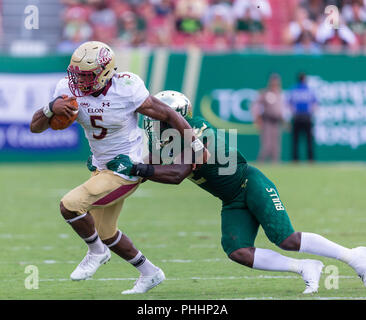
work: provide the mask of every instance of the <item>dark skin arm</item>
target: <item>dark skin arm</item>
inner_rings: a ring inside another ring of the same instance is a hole
[[[195,134],[192,128],[186,120],[185,118],[155,97],[150,95],[136,111],[142,114],[157,120],[168,123],[170,126],[178,131],[182,137],[187,137],[189,142],[196,140]],[[199,163],[206,163],[210,155],[207,149],[204,149],[202,156],[202,161],[196,161]],[[193,164],[193,169],[195,169],[197,165]],[[186,131],[186,136],[184,134]]]
[[[70,97],[66,99],[60,98],[56,99],[53,105],[53,113],[56,115],[64,115],[69,118],[71,118],[73,114],[73,111],[78,110],[71,104],[70,100],[76,99],[74,97]],[[49,120],[51,119],[46,117],[43,112],[43,107],[34,113],[32,120],[30,124],[30,131],[34,133],[40,133],[44,131],[49,128]]]
[[[154,165],[154,175],[144,179],[144,181],[147,179],[156,182],[168,184],[179,184],[187,177],[191,174],[193,168],[191,164],[183,164],[184,156],[183,154],[177,157],[181,158],[180,164],[160,165]],[[151,165],[152,157],[151,152],[148,157],[148,161]]]
[[[142,114],[157,120],[168,123],[171,127],[179,131],[180,135],[184,138],[184,130],[190,130],[186,132],[190,134],[192,141],[195,140],[194,132],[191,127],[185,119],[177,112],[172,109],[164,103],[158,99],[150,95],[136,111]]]
[[[148,180],[149,180],[166,184],[180,184],[192,171],[192,165],[184,164],[173,164],[171,165],[154,165],[154,175],[148,178]]]
[[[49,118],[46,117],[43,112],[41,107],[41,109],[38,109],[34,114],[32,120],[30,124],[30,131],[33,133],[40,133],[44,131],[49,128]]]

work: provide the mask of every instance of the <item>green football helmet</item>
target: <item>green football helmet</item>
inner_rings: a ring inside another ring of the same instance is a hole
[[[184,94],[177,91],[169,90],[165,90],[167,91],[162,91],[156,94],[155,97],[183,116],[184,118],[188,119],[192,118],[192,105],[190,101]],[[151,118],[144,115],[144,129],[151,143],[156,145],[157,148],[160,148],[169,143],[171,139],[169,139],[164,141],[160,139],[161,135],[163,131],[170,128],[169,124]]]

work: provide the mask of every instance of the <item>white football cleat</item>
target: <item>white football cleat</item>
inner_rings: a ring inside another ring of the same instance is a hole
[[[366,247],[357,247],[352,249],[351,250],[352,254],[352,258],[350,262],[348,263],[356,272],[363,282],[363,283],[366,287]]]
[[[303,265],[301,273],[302,277],[305,282],[306,286],[305,291],[304,289],[303,294],[309,294],[318,292],[320,278],[324,265],[321,261],[309,259],[305,259],[303,262]]]
[[[75,281],[81,280],[85,280],[92,277],[99,267],[109,261],[111,257],[111,253],[108,247],[106,245],[105,247],[105,252],[101,254],[93,254],[88,251],[86,256],[84,258],[72,273],[71,272],[70,278]]]
[[[151,276],[144,276],[140,275],[140,276],[136,281],[133,288],[132,289],[123,291],[122,294],[133,294],[144,293],[153,288],[165,280],[165,275],[163,271],[159,268],[157,272]]]

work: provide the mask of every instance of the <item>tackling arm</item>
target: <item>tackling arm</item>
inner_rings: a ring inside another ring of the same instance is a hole
[[[148,165],[152,167],[151,174],[153,174],[145,178],[148,180],[168,184],[180,184],[192,171],[192,165],[183,163],[184,158],[183,153],[180,157],[181,159],[180,164],[161,165],[159,164],[152,165],[152,155],[153,154],[149,153],[149,163]]]
[[[159,164],[155,165],[148,163],[140,163],[134,164],[131,160],[128,155],[121,154],[112,160],[107,163],[107,168],[112,171],[122,174],[130,176],[138,176],[143,178],[143,181],[149,180],[162,183],[171,184],[178,184],[182,182],[192,171],[192,164],[183,164],[184,153],[180,155],[181,159],[181,164],[177,164],[163,165]]]
[[[191,127],[185,119],[178,113],[165,104],[155,97],[150,95],[139,108],[136,109],[136,111],[142,114],[157,120],[168,123],[171,127],[179,131],[180,135],[184,138],[184,130],[190,130],[186,134],[190,132],[191,138],[193,142],[196,139],[193,131]]]
[[[136,111],[151,118],[164,122],[168,123],[171,127],[179,131],[181,137],[189,139],[187,142],[191,142],[191,147],[195,153],[200,152],[198,153],[199,157],[196,157],[197,163],[206,163],[210,155],[208,151],[204,146],[202,142],[196,137],[192,128],[186,120],[185,118],[165,104],[158,99],[150,95],[139,108],[136,109]],[[195,164],[193,164],[193,168],[195,169]]]
[[[192,165],[182,164],[174,164],[170,165],[153,165],[154,170],[153,175],[146,178],[151,181],[158,182],[168,184],[180,184],[192,171]]]

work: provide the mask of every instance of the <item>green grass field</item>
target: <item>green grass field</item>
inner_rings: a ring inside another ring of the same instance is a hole
[[[88,172],[83,164],[24,164],[20,165],[1,164],[0,169],[1,217],[0,222],[1,257],[0,262],[0,299],[143,299],[152,300],[171,299],[175,300],[200,299],[366,299],[366,289],[352,269],[340,262],[325,258],[315,257],[323,261],[326,267],[333,265],[339,268],[339,278],[338,289],[326,289],[329,274],[323,273],[318,294],[304,297],[301,293],[304,288],[303,280],[297,274],[268,272],[248,269],[229,260],[221,248],[220,241],[220,202],[187,180],[179,186],[170,186],[149,182],[145,183],[126,201],[119,220],[120,228],[150,260],[164,270],[168,280],[145,295],[123,296],[119,292],[132,287],[139,272],[114,254],[110,262],[100,268],[92,280],[73,282],[68,277],[86,253],[87,247],[64,221],[59,213],[59,200],[69,190],[88,178]],[[260,166],[261,170],[277,185],[282,199],[297,231],[315,232],[348,247],[366,245],[365,229],[366,223],[366,199],[365,195],[366,167],[360,164],[321,164],[317,165],[298,165]],[[27,276],[24,269],[30,264],[39,267],[39,289],[26,289],[24,282]],[[264,232],[260,230],[255,246],[281,251],[265,238]],[[286,255],[302,258],[314,258],[314,256],[282,251]]]

